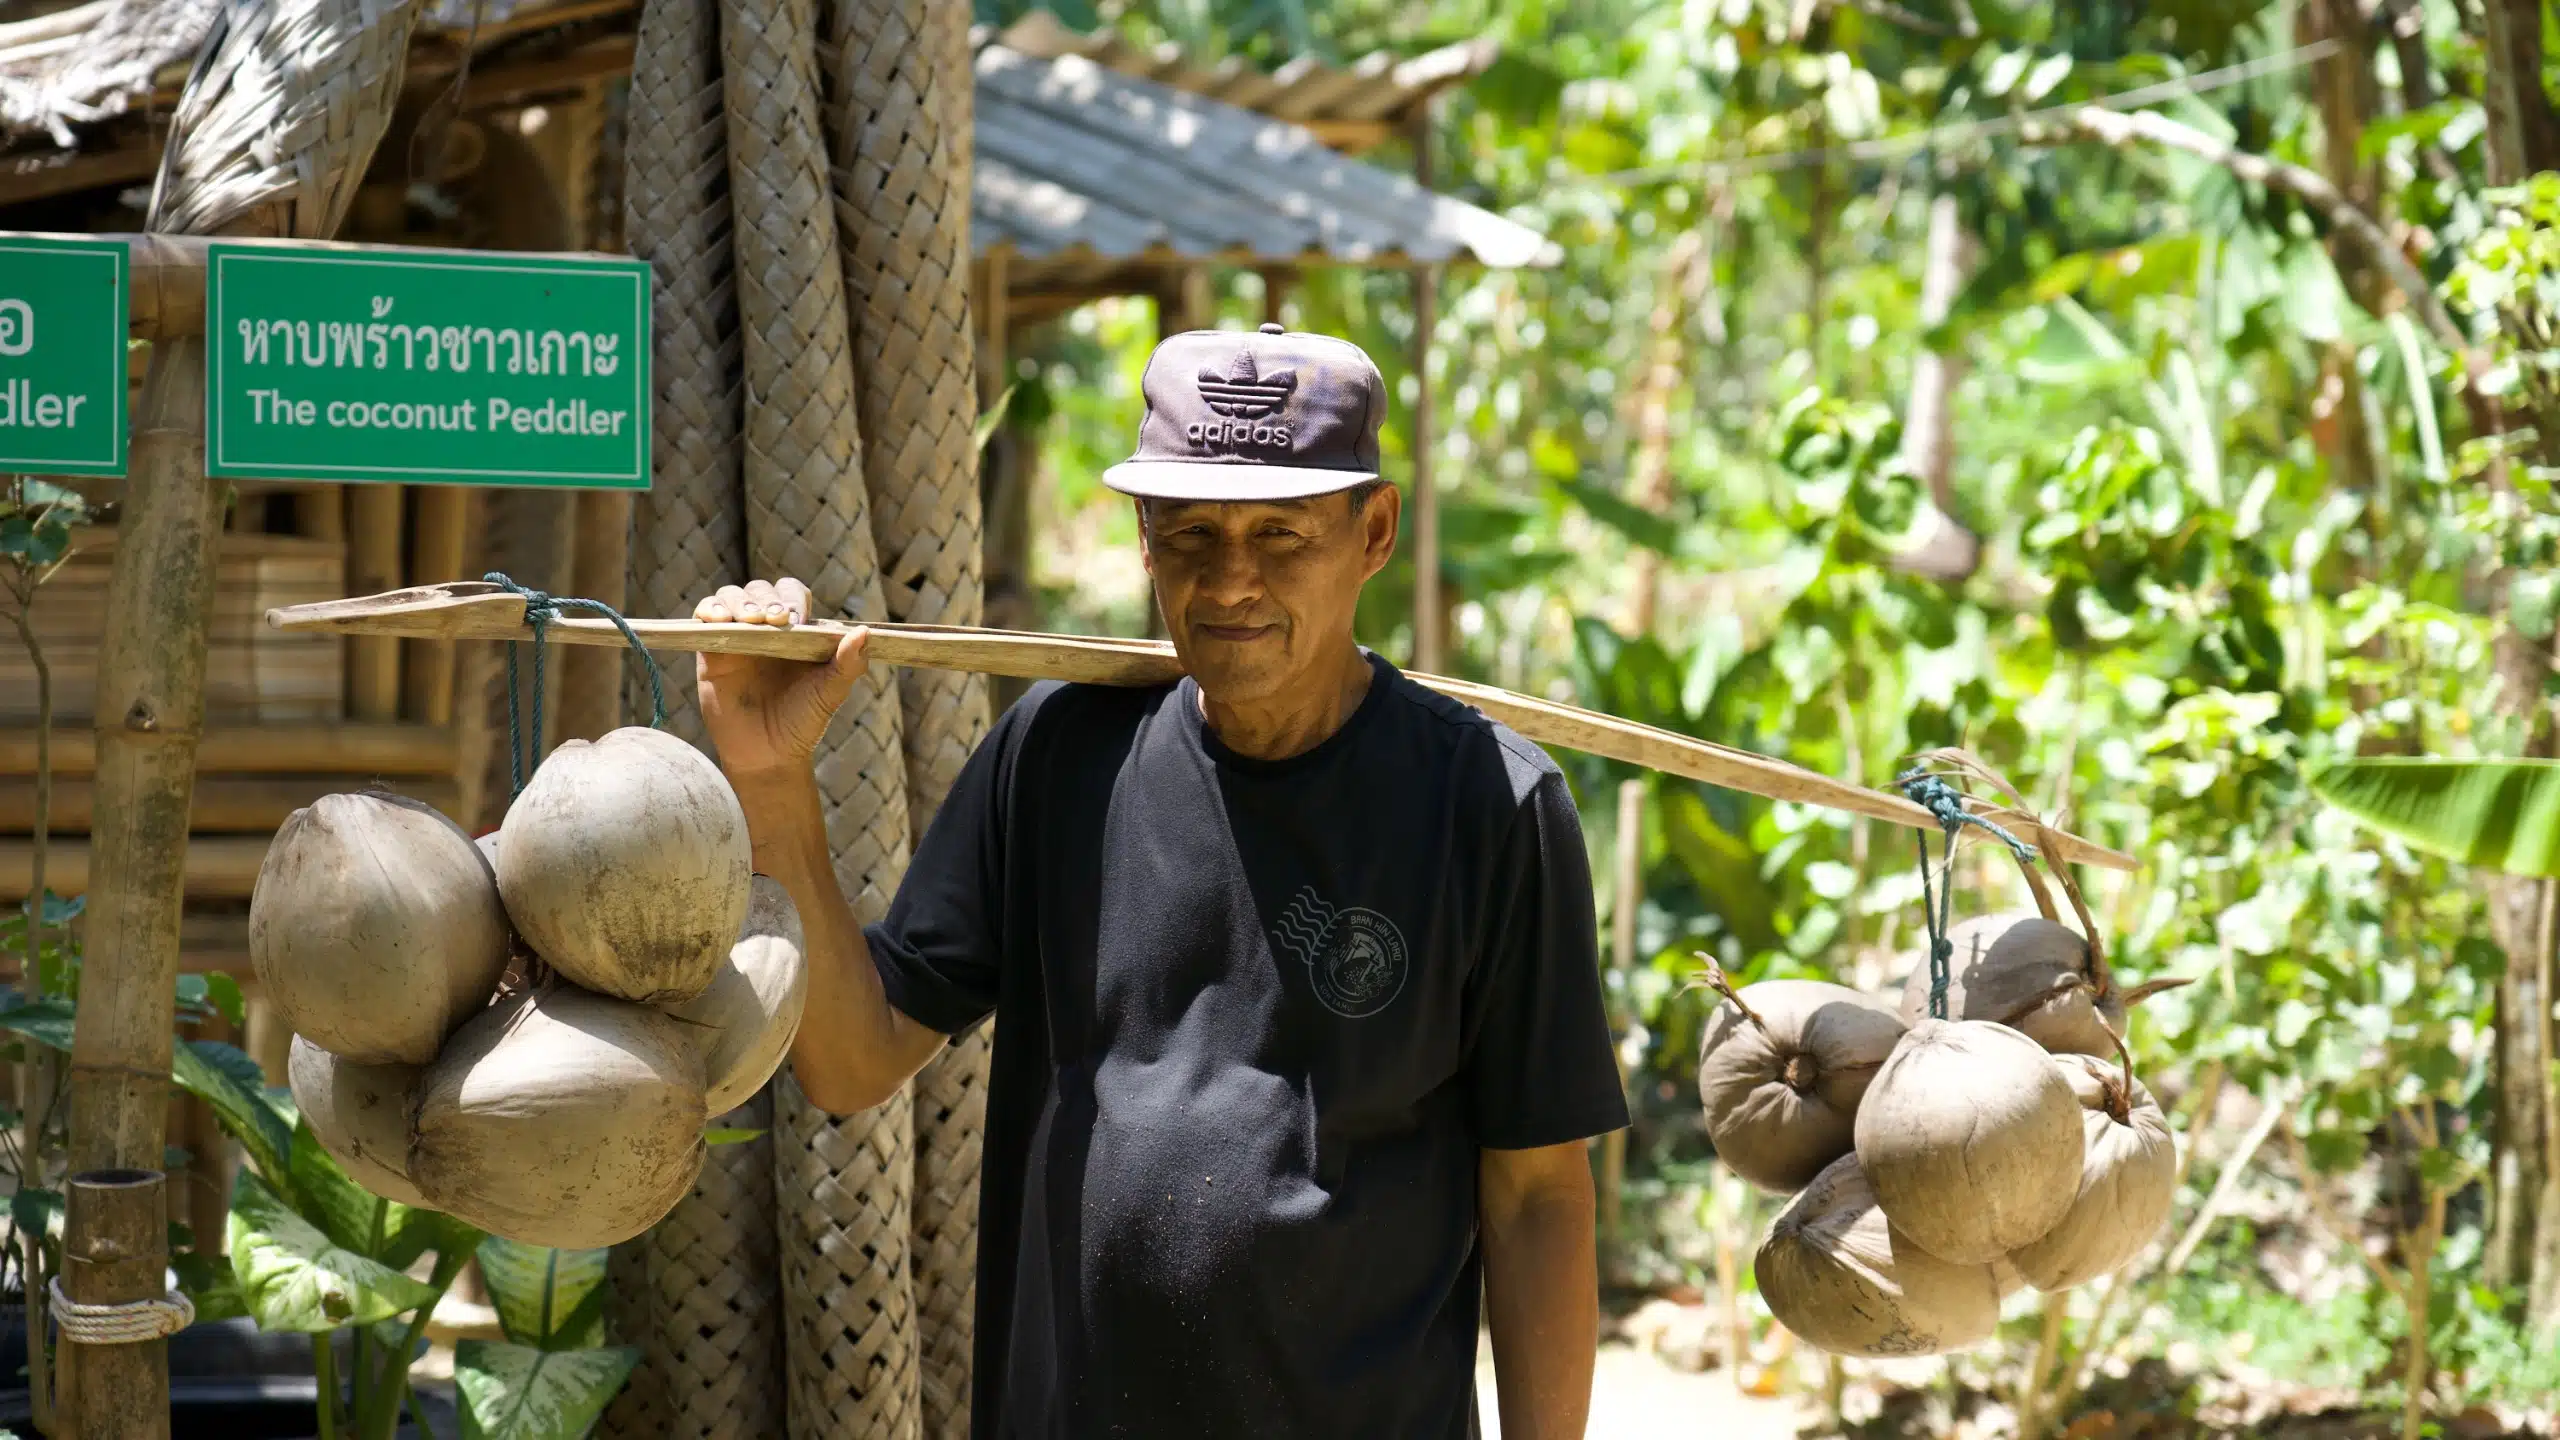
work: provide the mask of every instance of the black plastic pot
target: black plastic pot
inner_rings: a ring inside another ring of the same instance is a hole
[[[261,1333],[249,1319],[236,1318],[192,1325],[169,1340],[172,1435],[187,1440],[316,1440],[318,1420],[310,1336]],[[25,1383],[26,1354],[23,1303],[14,1296],[0,1301],[0,1386],[0,1423],[33,1440],[31,1406]],[[436,1434],[424,1438],[405,1422],[398,1432],[399,1440],[447,1440],[459,1432],[449,1387],[421,1388],[419,1406]]]

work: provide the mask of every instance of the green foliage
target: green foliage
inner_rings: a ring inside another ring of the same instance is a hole
[[[258,1174],[243,1170],[232,1194],[228,1237],[231,1262],[248,1311],[264,1330],[324,1334],[349,1325],[364,1326],[433,1304],[438,1291],[336,1241],[294,1209]]]
[[[463,1399],[465,1434],[497,1440],[574,1440],[584,1435],[640,1360],[638,1349],[602,1346],[606,1250],[569,1251],[527,1246],[490,1236],[480,1244],[479,1258],[506,1337],[505,1343],[466,1341],[456,1347],[456,1378]]]
[[[2476,866],[2522,876],[2560,876],[2560,760],[2444,760],[2408,757],[2382,757],[2343,762],[2318,776],[2313,787],[2325,799],[2361,821],[2425,851]]]

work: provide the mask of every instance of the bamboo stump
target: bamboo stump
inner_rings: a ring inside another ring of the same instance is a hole
[[[158,1172],[134,1169],[99,1169],[73,1175],[68,1183],[63,1293],[74,1304],[126,1304],[163,1297],[167,1262],[164,1177]],[[171,1434],[166,1382],[166,1339],[100,1346],[69,1343],[62,1345],[61,1386],[68,1440],[164,1440]],[[136,1373],[158,1373],[158,1385],[132,1383]]]

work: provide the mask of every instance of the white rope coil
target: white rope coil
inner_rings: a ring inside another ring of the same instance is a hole
[[[167,1338],[192,1324],[196,1310],[187,1297],[173,1290],[160,1297],[120,1303],[95,1304],[73,1301],[64,1294],[59,1276],[47,1282],[51,1304],[64,1338],[72,1343],[90,1345],[138,1343]]]

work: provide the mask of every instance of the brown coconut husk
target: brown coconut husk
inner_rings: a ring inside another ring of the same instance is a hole
[[[1775,1193],[1794,1193],[1851,1149],[1853,1120],[1870,1083],[1906,1029],[1901,1021],[1872,998],[1840,985],[1806,980],[1765,981],[1737,990],[1714,962],[1704,958],[1707,982],[1727,1001],[1711,1016],[1701,1045],[1698,1085],[1710,1137],[1719,1159],[1754,1185]]]
[[[1941,1259],[1962,1264],[1990,1264],[2044,1237],[2068,1210],[2077,1189],[2085,1151],[2080,1104],[2052,1056],[2016,1030],[1989,1022],[1920,1020],[1879,1070],[1860,1107],[1854,1125],[1855,1151],[1885,1210],[1903,1233]]]
[[[427,1203],[408,1174],[411,1102],[419,1069],[408,1065],[363,1065],[341,1059],[298,1035],[291,1040],[288,1063],[289,1086],[298,1109],[325,1151],[369,1193],[403,1205],[423,1206]]]
[[[514,1241],[572,1249],[598,1248],[631,1239],[665,1216],[689,1190],[703,1162],[705,1108],[702,1057],[683,1023],[655,1009],[554,982],[491,1008],[463,1027],[418,1082],[408,1171],[433,1207]]]
[[[695,1028],[692,1035],[704,1058],[708,1114],[717,1116],[735,1108],[762,1087],[783,1062],[798,1031],[805,1004],[807,981],[801,921],[788,893],[775,880],[759,874],[752,879],[750,904],[739,939],[733,944],[709,988],[693,1000],[665,1008],[669,1014]]]
[[[508,808],[497,853],[497,885],[516,929],[543,960],[579,987],[637,1003],[674,1005],[697,997],[709,986],[746,915],[751,858],[743,810],[716,764],[681,738],[646,727],[624,727],[593,742],[567,741],[552,752]]]
[[[2078,1191],[2069,1210],[2042,1238],[2010,1254],[2009,1261],[2026,1282],[2045,1292],[2064,1291],[2114,1272],[2136,1257],[2165,1224],[2175,1197],[2179,1166],[2176,1142],[2161,1107],[2132,1072],[2129,1055],[2120,1049],[2118,1065],[2080,1054],[2056,1055],[2055,1062],[2083,1108],[2084,1160]]]
[[[2163,978],[2127,988],[2112,972],[2100,932],[2071,867],[2053,858],[2060,854],[2051,823],[2038,816],[2030,828],[2035,848],[2061,886],[2080,927],[2076,933],[2063,922],[2035,859],[2019,856],[2019,867],[2038,909],[2035,914],[2013,911],[1966,919],[1951,928],[1947,1019],[1992,1021],[2019,1030],[2051,1052],[2111,1057],[2127,1028],[2131,1009],[2157,993],[2193,982],[2187,978]],[[1925,753],[1921,760],[1941,764],[1958,777],[1980,781],[1999,791],[2019,811],[2032,813],[2021,794],[1976,757],[1956,748]],[[1932,981],[1925,947],[1907,975],[1898,1012],[1907,1024],[1928,1015]]]
[[[1854,1154],[1827,1165],[1777,1219],[1755,1256],[1755,1280],[1773,1315],[1789,1331],[1833,1354],[1860,1357],[1906,1357],[1943,1353],[1987,1340],[1996,1330],[2004,1291],[1995,1265],[1951,1263],[1928,1252],[1892,1225]]]
[[[249,911],[249,944],[256,977],[291,1030],[337,1056],[362,1065],[423,1064],[433,1059],[454,1029],[482,1008],[495,990],[507,958],[507,923],[490,867],[465,831],[430,805],[385,792],[330,794],[291,814],[279,829],[260,868]]]

